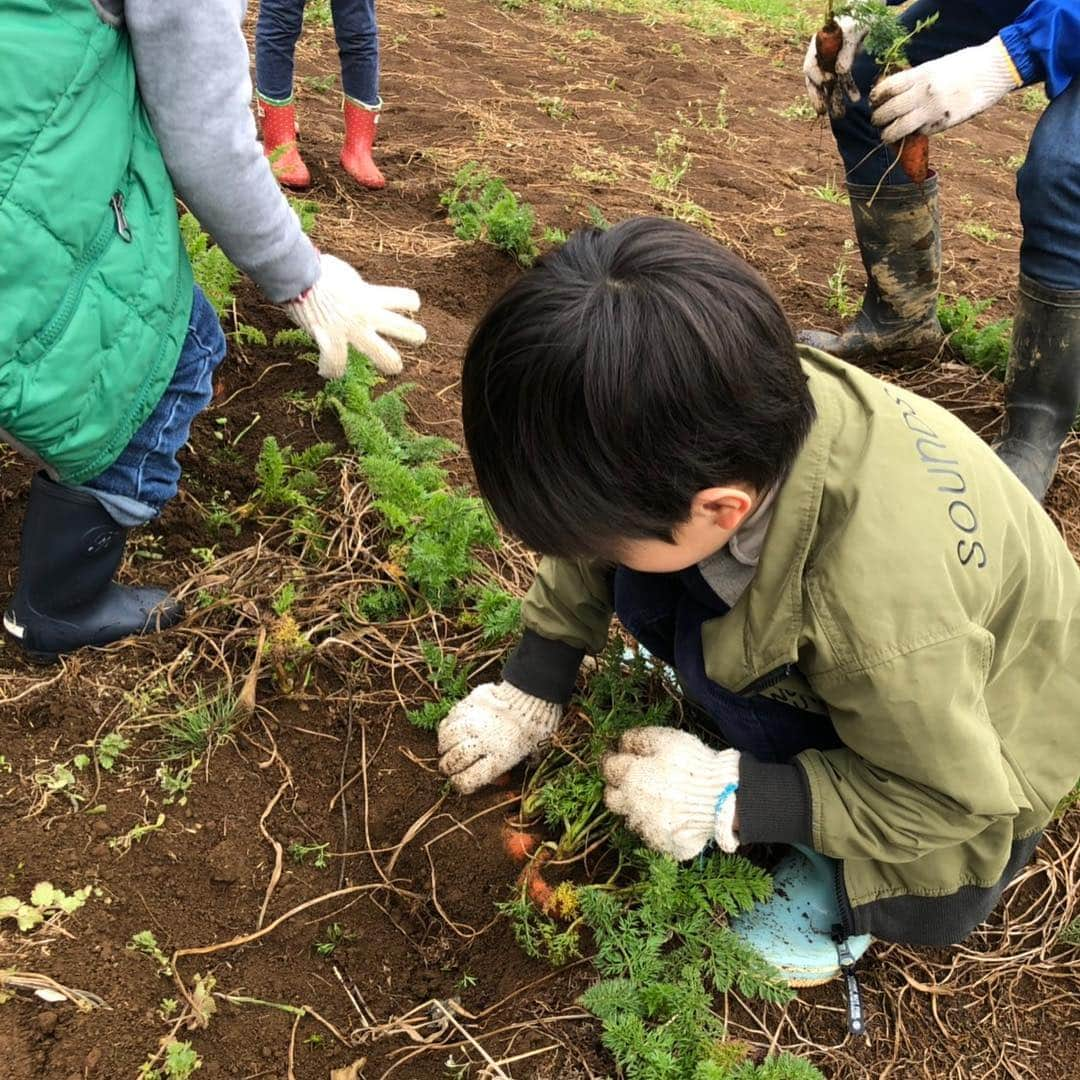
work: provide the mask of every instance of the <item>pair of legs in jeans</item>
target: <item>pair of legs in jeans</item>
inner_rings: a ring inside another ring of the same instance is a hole
[[[213,375],[226,353],[226,342],[217,314],[200,289],[196,286],[187,335],[172,379],[163,397],[120,456],[109,469],[83,486],[81,490],[93,495],[120,527],[129,528],[144,524],[156,517],[177,492],[182,471],[176,457],[188,440],[192,421],[211,403]]]
[[[303,26],[305,0],[261,0],[256,31],[256,79],[261,115],[264,147],[279,182],[292,190],[304,191],[311,185],[311,174],[300,153],[297,141],[296,109],[293,98],[295,51]],[[363,188],[377,190],[385,186],[385,179],[372,157],[382,101],[379,95],[379,42],[374,0],[331,0],[333,22],[340,58],[344,100],[345,138],[340,159],[341,166]]]
[[[333,23],[340,56],[342,84],[345,96],[372,109],[379,105],[379,42],[374,0],[331,0]],[[293,92],[295,49],[302,30],[304,15],[304,0],[261,0],[256,28],[256,80],[258,93],[265,100],[276,103],[289,102]]]
[[[1000,457],[1035,497],[1041,500],[1054,475],[1060,445],[1071,429],[1080,406],[1080,79],[1076,79],[1047,106],[1036,126],[1016,183],[1023,231],[1020,258],[1019,296],[1007,379],[1006,416],[997,448]],[[864,50],[857,58],[851,74],[862,95],[832,127],[845,168],[854,221],[868,281],[863,307],[853,324],[840,335],[811,332],[799,336],[807,343],[854,361],[916,350],[923,358],[937,351],[943,336],[936,314],[941,261],[937,177],[921,185],[912,184],[870,120],[869,92],[878,76],[877,64]],[[911,29],[921,20],[937,19],[909,42],[908,53],[914,67],[987,42],[1028,8],[1028,0],[918,0],[899,17]]]
[[[188,439],[192,421],[211,401],[213,375],[225,354],[225,340],[216,313],[200,290],[195,289],[188,330],[172,379],[160,401],[110,468],[84,485],[75,488],[50,481],[42,472],[34,477],[23,523],[18,586],[3,619],[4,629],[31,659],[50,662],[60,655],[88,645],[106,645],[121,638],[172,626],[182,617],[182,606],[160,589],[123,586],[115,581],[130,528],[152,521],[176,493],[181,473],[177,455]]]

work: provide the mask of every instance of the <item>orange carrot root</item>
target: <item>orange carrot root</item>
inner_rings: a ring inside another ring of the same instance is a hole
[[[815,35],[815,42],[817,62],[822,72],[828,75],[836,75],[836,63],[843,44],[843,32],[836,20],[832,19]]]
[[[503,827],[502,834],[503,848],[510,859],[517,864],[522,864],[526,862],[536,849],[539,843],[539,838],[536,834],[516,829],[508,824]]]
[[[906,136],[902,141],[897,150],[901,167],[912,182],[922,184],[927,180],[929,173],[929,141],[928,136],[920,134]]]
[[[551,857],[551,852],[547,849],[542,849],[535,857],[530,864],[523,869],[519,878],[519,883],[525,886],[528,897],[539,910],[546,912],[552,901],[554,894],[554,890],[545,880],[542,873],[542,866]]]

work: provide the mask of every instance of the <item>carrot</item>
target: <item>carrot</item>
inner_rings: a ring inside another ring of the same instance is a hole
[[[545,880],[542,873],[542,866],[551,856],[550,850],[546,848],[538,852],[529,865],[524,868],[519,876],[519,885],[524,885],[530,900],[540,910],[546,912],[551,904],[554,896],[555,891]]]
[[[929,173],[929,140],[927,135],[923,134],[907,135],[897,147],[895,143],[893,148],[897,150],[901,167],[909,178],[915,183],[922,184],[927,180]]]
[[[540,839],[536,834],[514,828],[507,823],[502,829],[502,839],[504,851],[513,862],[520,864],[525,863],[536,849]]]
[[[837,60],[844,41],[842,29],[835,18],[831,18],[815,36],[816,56],[818,65],[822,72],[835,77]]]

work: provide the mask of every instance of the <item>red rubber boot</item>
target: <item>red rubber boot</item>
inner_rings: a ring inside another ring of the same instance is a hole
[[[373,161],[371,150],[376,138],[379,110],[363,106],[346,97],[344,103],[345,129],[345,139],[340,161],[343,169],[362,186],[369,189],[381,189],[385,187],[385,178]]]
[[[298,151],[294,103],[274,104],[260,98],[259,103],[262,122],[264,153],[270,159],[273,173],[281,184],[293,190],[307,190],[311,183],[310,174]]]

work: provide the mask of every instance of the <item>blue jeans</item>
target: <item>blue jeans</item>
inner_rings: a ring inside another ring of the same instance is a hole
[[[332,0],[331,4],[335,34],[339,50],[343,91],[350,99],[372,107],[379,105],[379,43],[374,0]],[[256,31],[256,81],[258,94],[271,101],[286,101],[292,96],[293,88],[295,47],[300,36],[303,23],[304,0],[260,0]]]
[[[1016,179],[1024,234],[1019,267],[1026,276],[1054,290],[1080,290],[1080,79],[1075,79],[1067,90],[1052,101],[1037,124],[1025,162]],[[990,40],[1028,6],[1029,0],[919,0],[899,17],[910,28],[918,21],[938,13],[938,22],[914,37],[908,46],[910,61],[917,65]],[[857,57],[852,74],[863,96],[858,103],[849,104],[845,117],[831,123],[849,183],[865,185],[902,185],[910,182],[880,138],[879,130],[871,123],[868,95],[878,73],[876,62],[862,50]]]
[[[133,527],[153,519],[177,493],[181,470],[176,456],[187,443],[193,419],[211,402],[213,375],[226,354],[226,342],[217,314],[200,289],[196,286],[187,335],[172,379],[159,403],[112,466],[99,476],[83,485],[82,489],[94,495],[121,527]]]

